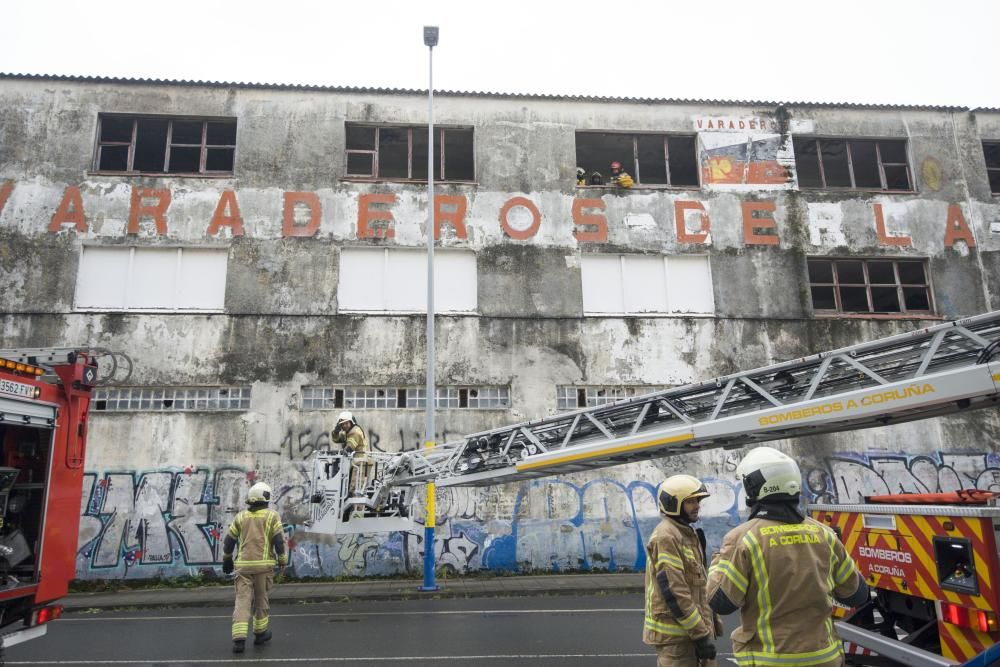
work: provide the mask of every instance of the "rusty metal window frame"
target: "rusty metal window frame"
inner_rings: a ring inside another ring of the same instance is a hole
[[[701,187],[701,172],[698,162],[697,134],[693,133],[632,132],[617,132],[594,130],[580,130],[575,133],[575,142],[579,142],[581,135],[622,135],[631,138],[632,148],[632,169],[628,172],[634,176],[635,186],[646,188],[677,188],[692,189]],[[657,137],[662,139],[666,179],[666,184],[660,183],[646,184],[642,182],[639,160],[639,137]],[[671,167],[669,141],[673,138],[682,138],[694,140],[694,168],[699,183],[674,185]],[[608,183],[597,186],[588,185],[576,187],[609,187]]]
[[[849,314],[895,316],[920,315],[935,315],[935,307],[927,258],[856,257],[845,256],[841,257],[807,257],[807,274],[809,282],[811,303],[813,288],[832,288],[835,307],[830,309],[813,308],[816,314]],[[897,303],[900,309],[896,311],[878,311],[874,309],[873,288],[895,288]],[[841,287],[865,289],[867,310],[849,310],[844,308]],[[860,262],[862,266],[863,282],[844,282],[840,280],[838,262]],[[892,263],[894,283],[884,283],[872,282],[870,274],[870,263]],[[928,306],[927,310],[908,310],[906,306],[905,289],[924,289]],[[923,283],[904,283],[901,278],[900,263],[920,263],[924,279]],[[833,282],[814,281],[809,269],[811,264],[828,264]]]
[[[168,175],[174,177],[193,176],[231,176],[235,173],[236,153],[236,140],[231,144],[208,144],[208,123],[231,123],[236,130],[237,119],[232,117],[200,117],[105,113],[99,113],[98,118],[96,144],[93,168],[93,173],[106,174],[127,174],[138,175],[145,174]],[[164,161],[162,171],[136,171],[134,168],[139,120],[158,119],[167,121],[167,129]],[[199,148],[199,170],[195,172],[169,172],[171,148]],[[130,142],[103,140],[104,119],[131,119],[132,126]],[[174,122],[201,122],[201,140],[199,144],[176,144],[172,142]],[[100,168],[104,147],[119,147],[128,146],[126,170],[109,170]],[[208,150],[232,150],[232,167],[228,170],[208,170],[207,166]]]
[[[799,181],[799,188],[805,189],[853,190],[855,189],[891,192],[915,192],[914,183],[909,156],[909,143],[907,138],[879,137],[843,137],[809,136],[807,137],[793,137],[793,151],[795,155],[797,173],[800,159],[804,159],[798,147],[806,143],[812,143],[816,151],[817,169],[820,180],[820,185],[803,185]],[[827,186],[826,171],[822,155],[821,142],[844,142],[850,186]],[[880,187],[857,186],[854,165],[854,144],[860,142],[871,142],[875,144],[876,160],[880,181]],[[907,180],[909,187],[905,189],[888,189],[885,166],[894,167],[905,167]],[[882,144],[889,142],[902,143],[906,162],[887,162],[882,159]]]
[[[302,410],[330,410],[341,409],[364,410],[400,409],[424,409],[426,402],[426,388],[421,386],[374,386],[362,385],[356,386],[339,385],[335,386],[302,386]],[[435,406],[439,409],[506,410],[511,407],[511,391],[509,385],[457,385],[453,386],[438,386],[435,390]]]
[[[351,173],[349,169],[345,169],[346,177],[378,180],[426,183],[427,178],[414,178],[413,173],[413,143],[414,131],[427,135],[427,126],[346,122],[344,131],[349,127],[374,129],[374,149],[358,149],[345,146],[345,155],[359,154],[372,155],[372,173]],[[434,140],[437,144],[435,156],[441,178],[434,177],[437,182],[474,183],[476,170],[475,159],[475,134],[473,126],[445,126],[435,125],[436,135]],[[407,130],[407,174],[406,178],[396,177],[383,177],[380,172],[380,156],[381,134],[383,130]],[[461,131],[471,133],[473,160],[472,179],[450,178],[446,168],[446,138],[449,131]],[[345,160],[345,167],[350,161]]]
[[[982,141],[982,145],[986,167],[988,180],[990,187],[991,194],[996,195],[1000,195],[1000,158],[991,164],[990,156],[987,150],[988,147],[993,149],[1000,153],[1000,141]],[[995,178],[997,185],[993,186]]]

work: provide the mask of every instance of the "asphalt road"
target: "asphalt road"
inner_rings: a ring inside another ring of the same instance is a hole
[[[6,665],[68,665],[192,666],[246,663],[265,665],[342,665],[356,667],[473,665],[477,667],[536,665],[547,667],[605,667],[655,664],[655,652],[641,642],[642,598],[638,595],[610,595],[355,602],[293,605],[272,607],[271,627],[275,637],[269,644],[254,647],[250,641],[244,655],[231,654],[230,613],[224,608],[191,608],[70,614],[52,624],[46,636],[8,649]],[[719,652],[729,652],[728,639],[718,641]],[[723,658],[719,666],[733,664]]]

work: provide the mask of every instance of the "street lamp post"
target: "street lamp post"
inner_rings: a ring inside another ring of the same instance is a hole
[[[434,270],[433,259],[435,228],[434,212],[434,144],[433,91],[433,49],[438,43],[439,29],[435,26],[424,26],[423,31],[424,43],[429,49],[428,100],[428,220],[426,228],[427,238],[427,299],[426,332],[427,347],[425,435],[424,442],[426,448],[434,447],[435,438],[435,417],[436,397],[434,369],[435,365],[434,302]],[[426,486],[426,500],[424,550],[424,577],[420,591],[437,591],[438,587],[435,582],[435,484],[429,481]]]

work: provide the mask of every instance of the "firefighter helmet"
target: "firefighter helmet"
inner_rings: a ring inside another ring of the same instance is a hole
[[[270,486],[263,482],[256,482],[250,489],[247,496],[247,503],[250,504],[265,502],[264,503],[270,502],[272,496],[272,492]]]
[[[623,169],[622,168],[622,164],[618,161],[614,161],[610,163],[610,168],[612,172]]]
[[[350,421],[350,422],[354,423],[354,419],[352,413],[349,411],[344,411],[339,414],[337,421],[337,425],[341,424],[341,423]]]
[[[761,446],[750,451],[737,466],[736,471],[737,478],[741,479],[749,502],[753,503],[766,498],[777,500],[792,500],[801,492],[801,473],[799,467],[793,458],[771,447]]]
[[[576,172],[577,179],[584,179],[586,176],[586,170],[582,167],[577,167]]]
[[[703,498],[711,495],[701,481],[694,476],[683,474],[670,476],[660,484],[657,490],[657,503],[660,513],[667,516],[680,517],[683,501],[694,498]]]

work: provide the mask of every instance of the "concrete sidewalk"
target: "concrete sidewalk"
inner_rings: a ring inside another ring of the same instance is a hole
[[[437,580],[440,590],[433,592],[420,592],[421,580],[379,580],[348,582],[292,583],[276,585],[271,596],[271,604],[363,600],[398,600],[428,598],[500,597],[643,592],[643,573],[620,574],[589,574],[521,576]],[[60,601],[68,612],[92,609],[230,606],[233,602],[232,586],[209,586],[196,588],[179,588],[72,594]]]

